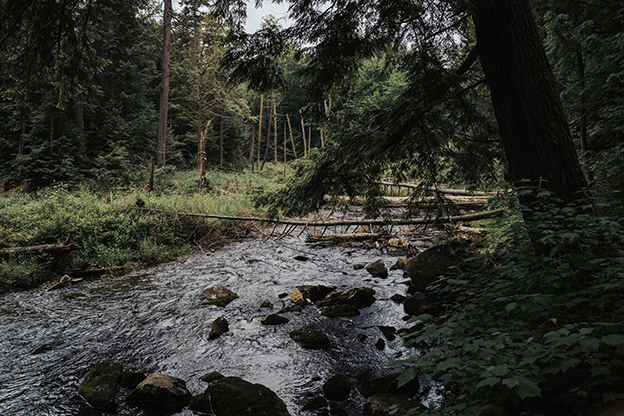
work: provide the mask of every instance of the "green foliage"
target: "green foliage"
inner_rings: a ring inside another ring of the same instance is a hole
[[[437,413],[464,415],[555,415],[590,414],[611,401],[624,398],[622,391],[624,368],[624,283],[624,229],[621,223],[610,218],[593,216],[583,204],[562,206],[553,202],[547,191],[520,188],[519,192],[530,192],[546,209],[535,213],[540,219],[528,225],[512,224],[509,230],[509,245],[527,244],[525,227],[537,227],[543,242],[552,248],[549,256],[537,256],[512,250],[501,255],[471,254],[464,258],[461,276],[443,278],[431,288],[433,294],[447,300],[450,312],[442,317],[420,316],[417,320],[426,324],[406,338],[406,344],[427,349],[422,356],[407,360],[414,363],[414,368],[425,368],[431,377],[442,383],[446,390],[447,406]]]

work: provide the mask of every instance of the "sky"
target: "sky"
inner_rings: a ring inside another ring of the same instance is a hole
[[[270,15],[272,15],[278,19],[283,26],[287,26],[287,17],[288,5],[287,3],[277,4],[272,3],[270,0],[264,0],[262,8],[257,9],[254,7],[255,1],[253,0],[248,1],[246,31],[250,33],[254,32],[260,28],[263,17]]]

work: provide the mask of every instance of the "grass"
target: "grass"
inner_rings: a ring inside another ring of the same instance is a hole
[[[85,185],[77,186],[58,184],[30,194],[16,194],[0,198],[0,248],[27,246],[42,244],[62,244],[68,237],[82,248],[70,256],[59,259],[46,256],[11,256],[0,260],[0,291],[32,287],[57,276],[69,268],[125,266],[168,261],[199,248],[212,247],[247,231],[244,226],[230,221],[222,222],[211,219],[160,214],[156,215],[136,212],[137,201],[143,201],[145,207],[159,210],[237,216],[262,215],[254,205],[253,196],[261,190],[273,187],[284,171],[272,166],[259,174],[246,171],[242,173],[215,171],[207,173],[209,189],[202,193],[198,192],[199,177],[195,171],[177,171],[170,169],[164,179],[161,172],[151,194],[142,186],[108,189]]]

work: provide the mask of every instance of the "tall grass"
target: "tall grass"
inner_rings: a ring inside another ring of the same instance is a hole
[[[82,248],[65,259],[60,260],[46,256],[11,256],[0,260],[0,290],[34,286],[70,268],[125,266],[138,263],[154,263],[167,261],[205,245],[216,245],[223,239],[244,232],[245,228],[239,224],[208,219],[167,214],[149,214],[135,210],[138,202],[148,208],[172,212],[183,212],[241,216],[262,214],[254,206],[253,197],[258,190],[273,187],[282,171],[268,170],[262,174],[213,171],[208,174],[208,189],[200,194],[198,174],[194,171],[171,171],[156,182],[156,190],[148,193],[145,186],[104,189],[86,185],[75,187],[61,184],[32,193],[0,197],[0,248],[4,248],[45,244],[62,244],[68,237]]]

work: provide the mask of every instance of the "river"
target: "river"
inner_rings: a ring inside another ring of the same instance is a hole
[[[0,415],[48,415],[53,416],[98,415],[77,393],[81,379],[88,370],[98,364],[118,359],[127,367],[137,367],[150,372],[159,372],[184,379],[192,394],[202,393],[207,385],[199,379],[209,372],[218,371],[227,376],[239,376],[251,382],[265,384],[284,400],[292,416],[313,415],[301,410],[306,401],[318,393],[322,385],[332,374],[348,374],[355,384],[361,378],[397,371],[386,367],[389,361],[417,353],[403,346],[400,338],[390,341],[384,338],[378,326],[407,327],[402,306],[389,299],[394,294],[405,294],[405,279],[400,270],[391,271],[387,279],[372,278],[364,269],[355,270],[353,265],[370,263],[381,258],[389,268],[397,258],[378,250],[337,247],[313,248],[296,238],[277,240],[256,237],[241,240],[215,252],[194,254],[160,266],[138,270],[123,276],[86,281],[68,288],[48,292],[38,289],[0,295]],[[288,296],[280,298],[302,284],[337,286],[339,290],[365,286],[375,288],[377,301],[355,318],[327,318],[320,315],[316,306],[307,306],[303,311],[284,313],[291,321],[280,326],[263,326],[260,322],[263,317],[293,303]],[[327,351],[305,350],[289,338],[289,331],[311,324],[330,336],[331,346]],[[199,295],[206,287],[222,284],[241,296],[224,308],[201,304]],[[211,323],[221,315],[230,322],[230,331],[216,340],[208,340]],[[350,416],[361,415],[364,399],[354,388],[348,401],[341,404]],[[120,400],[117,415],[143,415],[142,411],[126,405]],[[273,309],[259,308],[264,299],[273,302]],[[382,351],[374,345],[381,338],[386,342]],[[307,261],[295,260],[296,255],[306,255]],[[178,415],[193,415],[186,408]]]

